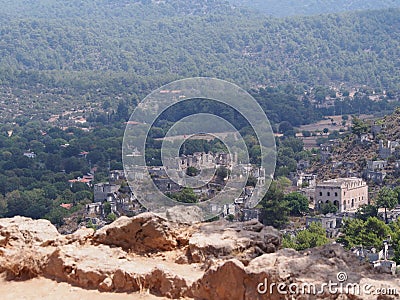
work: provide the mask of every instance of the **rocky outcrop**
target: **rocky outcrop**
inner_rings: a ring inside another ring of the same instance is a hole
[[[189,239],[187,254],[189,262],[204,262],[214,258],[221,258],[225,259],[236,258],[246,264],[251,260],[256,257],[266,253],[271,253],[277,251],[281,243],[281,236],[278,230],[271,227],[264,227],[261,223],[256,220],[252,220],[244,223],[235,223],[224,221],[215,222],[201,225],[198,229]]]
[[[0,271],[5,272],[9,278],[18,278],[23,279],[32,277],[40,274],[45,263],[43,258],[51,252],[46,245],[53,243],[62,238],[53,225],[48,220],[34,220],[27,218],[18,216],[13,218],[6,218],[0,219]]]
[[[120,248],[111,248],[105,245],[85,245],[69,244],[57,248],[50,256],[43,271],[45,275],[82,287],[104,291],[132,292],[149,290],[148,291],[172,298],[177,298],[190,295],[190,288],[195,281],[202,276],[203,272],[193,266],[177,266],[173,263],[167,263],[159,258],[135,256],[131,256]],[[188,277],[184,274],[192,274]],[[197,273],[196,277],[192,276]]]
[[[204,276],[193,285],[192,290],[194,298],[207,299],[291,299],[395,299],[399,296],[385,295],[377,298],[377,294],[369,294],[364,292],[364,287],[372,286],[373,289],[386,288],[396,288],[399,292],[400,282],[399,277],[385,276],[379,275],[368,265],[357,260],[354,255],[347,253],[340,245],[327,245],[301,253],[290,249],[283,249],[275,253],[263,255],[254,259],[246,266],[236,259],[220,262],[212,266],[205,272]],[[329,289],[329,282],[333,288]],[[343,292],[339,289],[343,285]],[[345,289],[349,284],[349,290]]]
[[[0,245],[4,247],[5,246],[16,247],[16,246],[21,247],[32,245],[38,245],[52,241],[54,241],[60,237],[60,235],[55,227],[47,220],[33,220],[29,218],[17,216],[13,218],[0,218]]]
[[[180,206],[176,206],[166,209],[165,216],[166,219],[172,222],[176,223],[193,224],[198,223],[205,219],[202,211],[200,207],[194,206],[186,206],[178,205]]]
[[[151,253],[161,251],[167,251],[172,250],[187,243],[187,239],[183,233],[182,235],[182,230],[186,225],[182,225],[178,230],[178,224],[171,223],[151,213],[144,213],[132,218],[125,217],[121,217],[109,225],[98,230],[94,236],[94,241],[103,244],[117,246],[127,250],[139,253]]]
[[[312,283],[318,288],[330,282],[338,282],[337,273],[345,272],[346,282],[359,285],[372,284],[377,288],[382,286],[400,289],[400,282],[398,278],[385,274],[380,274],[368,265],[358,261],[353,254],[346,252],[340,245],[330,245],[301,252],[288,249],[278,250],[280,243],[280,235],[275,229],[264,226],[256,221],[241,223],[217,222],[189,226],[170,223],[150,213],[146,213],[133,218],[123,218],[95,233],[90,229],[83,228],[72,234],[64,236],[60,235],[48,221],[17,217],[10,219],[0,219],[0,271],[6,272],[9,279],[42,276],[70,283],[80,287],[110,292],[131,292],[140,291],[171,298],[218,299],[351,299],[376,299],[370,295],[361,294],[341,295],[329,293],[326,287],[319,293],[303,295],[298,289],[292,295],[287,289],[291,284],[299,287],[304,283]],[[278,284],[284,285],[286,294],[280,293],[277,288]],[[391,295],[381,299],[394,299]]]

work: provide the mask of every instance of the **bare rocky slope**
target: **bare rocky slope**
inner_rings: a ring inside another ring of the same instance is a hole
[[[400,140],[400,109],[398,108],[391,114],[387,115],[375,122],[382,127],[379,132],[372,137],[372,128],[373,122],[366,120],[367,128],[367,132],[370,136],[368,141],[362,142],[359,136],[352,134],[348,135],[342,139],[338,139],[336,143],[332,146],[331,157],[325,162],[319,161],[313,164],[307,171],[317,175],[318,180],[324,180],[348,176],[347,171],[351,171],[352,176],[362,176],[363,172],[366,168],[368,160],[383,160],[379,156],[379,141],[396,141]],[[388,160],[388,165],[385,169],[386,176],[383,183],[387,185],[396,184],[398,177],[397,171],[394,167],[394,161],[399,159],[397,150]],[[353,166],[349,167],[342,165],[333,168],[334,164],[341,162],[347,164],[352,162]],[[368,181],[369,186],[375,187],[374,181]]]
[[[271,283],[300,286],[303,282],[314,284],[318,287],[330,281],[338,282],[337,273],[345,272],[348,278],[346,282],[372,285],[377,288],[382,287],[396,288],[400,292],[400,278],[378,273],[367,264],[361,263],[351,254],[346,252],[338,245],[330,245],[301,252],[288,249],[279,249],[281,240],[279,232],[273,228],[264,226],[257,221],[238,223],[219,222],[190,225],[184,225],[166,221],[150,213],[145,213],[132,218],[122,217],[113,223],[95,232],[91,229],[82,228],[70,235],[60,235],[52,224],[45,220],[37,220],[21,217],[0,220],[0,272],[4,273],[9,280],[22,280],[34,277],[43,277],[71,284],[88,289],[96,289],[106,292],[126,292],[147,291],[154,295],[172,298],[217,299],[369,299],[377,299],[375,295],[353,295],[330,293],[327,288],[316,295],[310,294],[302,295],[300,287],[295,294],[280,294],[275,286],[264,294],[257,292],[257,287],[262,290],[267,282],[269,287]],[[381,296],[381,299],[396,299],[392,296]]]

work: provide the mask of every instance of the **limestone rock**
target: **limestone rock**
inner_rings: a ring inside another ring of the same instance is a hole
[[[170,208],[166,210],[166,218],[169,221],[174,223],[193,224],[203,221],[203,215],[202,211],[199,207],[195,206],[190,206],[178,205],[180,206],[175,206]]]
[[[271,227],[265,227],[257,221],[252,221],[241,223],[236,223],[220,221],[201,225],[199,228],[189,239],[188,253],[189,261],[194,262],[200,262],[209,260],[211,258],[223,258],[227,259],[235,257],[246,264],[252,259],[265,253],[271,253],[277,251],[281,241],[281,236],[278,230]]]
[[[81,244],[83,244],[90,241],[91,240],[93,236],[95,231],[91,228],[82,227],[73,233],[66,236],[66,240],[67,239],[69,243],[78,241]]]
[[[130,250],[139,253],[147,253],[171,250],[187,242],[187,240],[178,232],[182,229],[178,229],[177,225],[169,222],[151,213],[144,213],[132,218],[125,217],[121,217],[109,225],[102,228],[95,233],[94,238],[95,241],[102,244],[118,246],[126,250]]]
[[[240,223],[219,222],[191,225],[179,225],[147,213],[133,218],[122,218],[94,234],[92,230],[83,228],[72,234],[63,237],[58,234],[54,227],[48,221],[17,217],[10,219],[0,219],[0,272],[6,272],[9,279],[25,279],[39,275],[87,288],[110,292],[148,292],[155,295],[171,298],[220,299],[352,299],[376,299],[376,295],[330,294],[325,287],[319,294],[301,294],[297,289],[294,294],[282,294],[277,291],[276,284],[283,284],[287,287],[291,284],[300,285],[304,283],[313,284],[318,288],[325,284],[338,281],[337,273],[346,272],[346,283],[364,285],[369,284],[377,288],[388,287],[400,290],[400,278],[387,274],[381,274],[369,265],[358,261],[354,254],[347,252],[339,245],[329,245],[300,252],[290,249],[279,249],[281,238],[279,232],[272,228],[264,226],[256,221]],[[260,293],[256,287],[267,287],[264,293]],[[385,295],[382,299],[396,299],[396,296]],[[270,283],[275,285],[270,291]]]
[[[12,218],[0,218],[0,235],[2,238],[2,244],[8,244],[11,246],[22,245],[35,244],[39,244],[57,240],[60,236],[60,235],[54,225],[52,225],[50,221],[46,220],[32,220],[34,219],[18,216]]]
[[[244,281],[245,273],[244,265],[239,261],[234,259],[232,260],[224,261],[210,268],[200,280],[193,285],[192,289],[193,297],[201,299],[217,299],[221,300],[226,299],[243,299],[246,289]]]
[[[81,245],[77,243],[58,247],[49,258],[43,272],[47,276],[82,287],[104,291],[132,292],[143,291],[147,290],[155,294],[173,298],[183,297],[189,295],[192,284],[202,276],[203,272],[191,266],[181,266],[155,258],[147,257],[131,257],[124,251],[120,248],[112,248],[106,245]]]
[[[8,278],[28,279],[41,274],[47,256],[53,251],[53,247],[46,247],[50,244],[62,238],[53,225],[47,220],[34,220],[30,218],[17,216],[13,218],[6,218],[0,219],[0,272],[5,272]]]
[[[104,292],[108,292],[112,291],[113,287],[113,282],[111,278],[110,277],[106,277],[99,285],[99,290]]]
[[[260,299],[371,299],[377,299],[375,295],[370,295],[363,293],[362,285],[367,284],[372,285],[376,288],[389,287],[399,290],[400,282],[398,278],[378,274],[367,264],[358,261],[353,254],[345,252],[340,245],[328,245],[300,253],[290,249],[283,249],[275,253],[265,254],[252,260],[247,267],[236,260],[221,261],[217,264],[209,268],[202,278],[192,286],[193,297],[201,299]],[[344,272],[347,279],[342,283],[351,285],[356,284],[361,287],[359,294],[350,289],[350,293],[330,292],[325,284],[331,283],[341,284],[336,275],[340,272]],[[312,288],[309,293],[302,293],[302,283],[306,286],[310,284],[315,285],[315,293]],[[385,295],[383,299],[397,299],[398,295],[392,296]],[[277,284],[282,284],[284,293],[278,292]],[[289,289],[290,284],[294,286],[292,294]]]

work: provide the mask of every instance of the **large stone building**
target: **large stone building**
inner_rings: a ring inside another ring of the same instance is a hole
[[[349,211],[354,211],[358,209],[361,205],[368,204],[368,187],[365,181],[359,178],[355,177],[351,177],[349,178],[341,178],[333,179],[318,183],[315,190],[315,206],[318,210],[321,206],[321,204],[330,202],[337,206],[339,213]]]

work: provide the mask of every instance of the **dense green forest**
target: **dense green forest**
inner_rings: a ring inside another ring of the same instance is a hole
[[[61,224],[64,216],[82,208],[85,203],[91,203],[93,199],[92,188],[86,184],[78,182],[72,185],[68,181],[84,175],[90,172],[94,173],[94,182],[107,181],[109,169],[122,169],[121,155],[122,139],[124,128],[124,123],[115,122],[113,126],[99,126],[89,133],[77,128],[71,128],[64,130],[54,127],[50,127],[43,123],[35,121],[20,126],[13,125],[11,137],[7,132],[11,129],[6,125],[0,125],[0,216],[7,216],[22,215],[37,218],[47,218],[56,224]],[[71,203],[75,204],[74,208],[70,211],[60,207],[60,203]],[[35,157],[28,157],[23,153],[34,153]],[[86,156],[81,155],[82,151],[89,152]]]
[[[400,0],[229,0],[229,2],[240,7],[244,7],[263,12],[275,16],[280,17],[302,15],[310,15],[332,13],[349,11],[387,8],[400,7]]]
[[[288,82],[311,86],[315,84],[327,85],[342,82],[352,85],[365,85],[387,89],[398,89],[400,80],[399,56],[400,28],[399,9],[392,9],[309,17],[277,19],[233,8],[218,1],[168,1],[161,3],[149,1],[81,1],[0,1],[2,6],[0,26],[0,82],[2,86],[35,89],[61,89],[60,93],[84,96],[88,99],[103,98],[104,93],[125,96],[136,94],[142,95],[161,84],[179,78],[194,76],[210,76],[230,80],[246,88],[259,85],[277,85]]]

